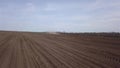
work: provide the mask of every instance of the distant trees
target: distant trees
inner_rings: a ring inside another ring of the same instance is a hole
[[[93,37],[98,36],[96,37],[106,38],[119,39],[120,41],[120,33],[111,32],[109,33],[101,32],[103,33],[94,33],[96,32],[92,33],[71,33],[59,32],[60,34],[69,35],[79,36],[80,38],[80,36],[89,37]]]

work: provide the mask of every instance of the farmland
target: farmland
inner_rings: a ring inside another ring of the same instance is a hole
[[[39,33],[35,32],[23,32],[5,31],[1,31],[0,34],[0,68],[119,68],[120,66],[120,34],[118,33],[51,33],[43,32]]]

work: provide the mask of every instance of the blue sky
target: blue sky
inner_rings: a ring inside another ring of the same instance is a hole
[[[40,32],[49,31],[56,31],[75,32],[120,32],[120,0],[0,0],[0,30],[4,30],[23,31],[36,31]]]

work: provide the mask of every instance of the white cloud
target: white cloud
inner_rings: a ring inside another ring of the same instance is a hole
[[[31,27],[31,29],[34,29],[39,28],[37,29],[53,30],[78,31],[97,31],[97,29],[101,31],[103,30],[108,31],[114,30],[116,31],[120,31],[120,28],[117,26],[120,26],[120,24],[117,22],[120,22],[120,12],[119,5],[120,7],[120,2],[116,1],[114,2],[110,2],[114,0],[107,1],[109,0],[95,0],[97,1],[81,3],[82,2],[72,2],[62,3],[56,2],[58,3],[50,2],[49,2],[43,5],[36,5],[35,3],[29,2],[21,5],[19,4],[9,4],[8,6],[0,7],[0,22],[4,22],[5,23],[0,23],[0,25],[5,26],[21,26],[17,29],[21,28],[21,30],[24,26],[26,30],[27,29]],[[18,27],[14,27],[16,28]],[[13,29],[12,27],[11,29]]]
[[[27,3],[24,9],[24,10],[28,11],[33,12],[36,10],[36,6],[32,3]]]

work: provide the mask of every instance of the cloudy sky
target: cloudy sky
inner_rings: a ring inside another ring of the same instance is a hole
[[[44,31],[57,31],[76,32],[120,32],[120,0],[0,0],[0,30],[4,30],[23,31]]]

